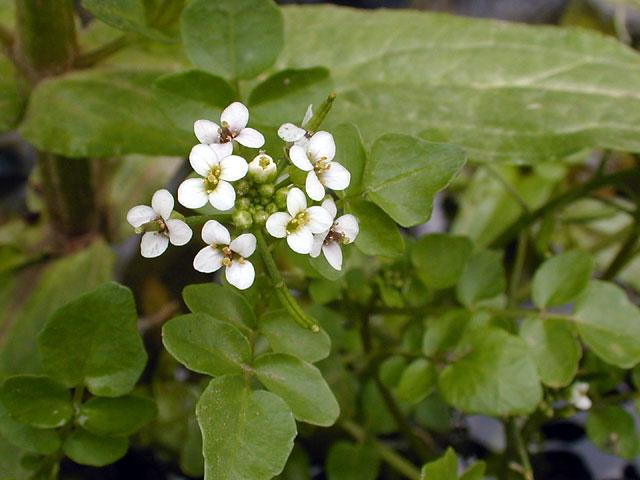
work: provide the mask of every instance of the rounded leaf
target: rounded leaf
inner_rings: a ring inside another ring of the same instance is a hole
[[[118,435],[127,436],[133,434],[157,416],[157,409],[154,401],[148,398],[132,395],[114,398],[95,397],[81,405],[77,419],[78,423],[86,430],[97,435],[117,436]]]

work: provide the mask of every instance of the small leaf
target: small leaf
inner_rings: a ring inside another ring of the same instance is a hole
[[[448,311],[441,316],[428,319],[423,338],[422,347],[422,351],[427,357],[441,356],[456,347],[465,332],[471,321],[471,315],[469,311],[460,309],[458,310],[453,309]]]
[[[154,401],[148,398],[132,395],[112,398],[95,397],[81,405],[77,419],[80,426],[92,433],[98,435],[116,436],[120,435],[127,436],[134,433],[156,417],[157,409]]]
[[[252,357],[251,346],[248,340],[240,331],[230,324],[217,320],[206,314],[199,313],[178,316],[167,322],[162,329],[163,342],[166,349],[181,363],[191,370],[213,376],[238,373],[243,373],[244,365],[250,362]]]
[[[423,466],[421,473],[420,480],[456,480],[458,477],[458,459],[454,450],[450,446],[442,457]]]
[[[419,238],[411,247],[411,259],[418,276],[428,288],[441,289],[455,286],[463,272],[472,250],[472,244],[468,238],[446,234],[430,234]]]
[[[100,467],[113,463],[125,455],[128,449],[128,441],[126,437],[120,437],[98,436],[80,428],[76,428],[64,442],[63,449],[65,455],[78,464],[91,466]]]
[[[337,156],[335,160],[344,166],[350,172],[351,176],[349,187],[344,191],[344,195],[351,197],[358,195],[362,192],[364,174],[367,161],[367,154],[359,129],[354,125],[349,123],[347,124],[341,124],[331,130],[335,140]],[[339,196],[343,192],[337,192]]]
[[[394,388],[397,386],[404,371],[407,366],[407,361],[403,355],[394,355],[387,358],[380,364],[379,373],[380,380],[384,386],[390,389]]]
[[[460,476],[460,480],[483,480],[485,472],[486,466],[484,462],[480,461],[475,463],[470,467]]]
[[[405,244],[404,239],[394,221],[381,209],[373,203],[362,200],[349,200],[345,207],[345,211],[354,215],[358,218],[360,229],[359,234],[355,241],[356,246],[360,251],[366,255],[376,256],[378,255],[393,258],[397,258],[401,256],[405,248]]]
[[[380,459],[375,446],[370,443],[363,443],[355,444],[343,441],[339,441],[334,444],[328,454],[326,469],[329,480],[374,480],[378,478],[378,474],[380,463]]]
[[[251,79],[272,65],[275,61],[283,46],[283,19],[279,8],[270,0],[217,0],[213,3],[209,0],[192,0],[182,13],[181,29],[184,46],[189,59],[200,68],[234,79]]]
[[[27,451],[47,455],[54,453],[60,448],[61,442],[60,437],[57,431],[48,429],[47,430],[34,428],[14,420],[0,402],[0,436],[16,446]]]
[[[397,386],[396,392],[399,400],[404,401],[410,404],[417,404],[433,391],[437,382],[437,372],[433,364],[425,359],[416,359],[404,370]]]
[[[553,257],[543,263],[535,273],[532,286],[532,297],[535,304],[540,308],[546,308],[566,304],[573,300],[586,288],[593,270],[593,260],[591,256],[579,251],[570,251]]]
[[[262,390],[252,391],[241,376],[224,376],[212,380],[198,401],[196,413],[203,436],[203,452],[205,459],[205,478],[209,480],[232,478],[236,480],[268,480],[281,472],[293,447],[293,441],[296,435],[296,425],[293,415],[287,406],[278,396]]]
[[[20,422],[36,428],[57,428],[65,424],[73,415],[70,393],[64,386],[45,376],[27,375],[9,377],[0,388],[0,401],[11,417]]]
[[[463,273],[458,282],[457,287],[457,297],[460,302],[467,306],[472,306],[483,300],[492,298],[505,291],[506,287],[506,278],[504,268],[502,264],[502,257],[500,252],[486,250],[477,253],[470,258]]]
[[[183,291],[183,298],[190,311],[194,313],[205,313],[217,319],[233,324],[241,329],[246,327],[247,325],[253,327],[257,325],[257,320],[254,312],[249,303],[243,296],[233,289],[229,287],[224,287],[214,283],[188,285]]]
[[[637,455],[640,444],[633,416],[622,408],[617,406],[605,406],[597,408],[590,412],[586,424],[588,438],[601,449],[614,455],[630,460],[634,459]]]
[[[344,263],[346,263],[346,258],[341,270],[334,269],[328,262],[323,253],[317,257],[313,257],[309,256],[308,261],[309,261],[309,265],[325,279],[331,282],[334,282],[342,277],[346,273],[346,269]],[[343,255],[346,257],[348,251],[343,250]],[[340,290],[340,285],[338,284],[336,289]]]
[[[256,376],[268,389],[282,398],[289,406],[298,420],[308,423],[321,426],[330,426],[336,421],[340,412],[338,403],[322,376],[316,367],[293,356],[279,353],[263,355],[254,362]]]

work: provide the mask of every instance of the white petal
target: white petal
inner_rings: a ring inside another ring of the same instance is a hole
[[[256,237],[250,233],[246,233],[239,236],[231,242],[229,246],[232,251],[237,253],[243,257],[246,258],[250,257],[255,251],[256,247]]]
[[[323,199],[325,195],[325,189],[315,172],[313,170],[308,172],[305,183],[305,187],[306,191],[310,198],[316,201],[319,201]]]
[[[307,209],[307,211],[309,222],[306,226],[309,228],[312,233],[320,233],[330,228],[333,222],[333,218],[331,217],[330,213],[323,208],[319,206],[312,206]]]
[[[206,119],[197,120],[194,124],[194,132],[198,140],[203,144],[210,144],[219,142],[219,126],[215,123]]]
[[[329,232],[328,230],[318,234],[314,234],[314,242],[310,254],[311,257],[315,258],[319,256],[321,252],[324,241]]]
[[[142,237],[140,246],[141,250],[141,255],[146,258],[154,258],[159,256],[167,249],[169,242],[169,238],[164,234],[157,232],[146,232]]]
[[[266,228],[270,235],[276,238],[283,238],[287,235],[286,228],[288,224],[293,218],[287,213],[283,212],[276,212],[269,216],[266,222]]]
[[[589,410],[592,406],[592,401],[587,396],[583,396],[578,398],[577,398],[574,404],[578,409],[583,410]]]
[[[337,214],[337,210],[334,199],[330,197],[328,197],[323,201],[321,205],[331,216],[334,219]]]
[[[228,128],[234,133],[238,133],[247,126],[249,117],[249,113],[246,106],[239,102],[234,102],[227,107],[221,114],[221,121],[227,124]]]
[[[294,142],[300,140],[306,134],[306,130],[295,125],[291,123],[286,123],[281,125],[277,132],[279,137],[286,142]]]
[[[236,194],[232,185],[226,181],[220,180],[214,191],[210,193],[208,197],[209,201],[213,207],[221,211],[232,209],[235,203]]]
[[[194,258],[193,265],[196,270],[205,273],[211,273],[216,271],[221,268],[223,259],[224,257],[219,250],[210,246],[206,246],[200,250]]]
[[[223,159],[233,153],[233,145],[230,141],[225,143],[215,143],[208,145],[215,153],[218,159]]]
[[[303,127],[305,127],[309,121],[310,121],[313,116],[313,106],[314,105],[310,104],[307,109],[303,118],[301,125]]]
[[[338,243],[334,242],[330,242],[322,247],[322,250],[328,262],[333,268],[337,270],[341,270],[342,264],[342,252],[340,247]]]
[[[332,160],[335,156],[335,152],[336,150],[334,138],[331,134],[325,131],[319,131],[312,136],[309,142],[308,151],[310,157],[317,161],[322,160]]]
[[[349,171],[339,163],[335,162],[331,162],[329,165],[329,169],[324,171],[320,175],[320,180],[325,186],[334,190],[343,190],[349,186],[351,176]]]
[[[191,238],[193,233],[191,229],[184,221],[177,219],[171,219],[166,221],[167,226],[169,235],[169,239],[171,243],[176,246],[180,246],[184,245],[189,242]]]
[[[299,188],[295,187],[288,192],[287,198],[287,209],[290,215],[294,217],[299,213],[305,210],[307,206],[307,203],[305,195]]]
[[[260,148],[265,144],[265,140],[263,135],[258,131],[252,128],[243,128],[240,132],[235,138],[237,142],[246,147],[253,148]]]
[[[306,151],[302,146],[297,145],[293,145],[289,151],[289,155],[292,162],[296,167],[304,171],[309,171],[313,169],[313,166],[307,156]]]
[[[215,220],[208,220],[204,225],[202,231],[202,238],[204,242],[210,245],[229,245],[230,241],[230,234],[226,227],[225,228],[222,224]]]
[[[338,218],[335,222],[335,228],[338,232],[343,233],[348,241],[345,243],[351,243],[355,240],[359,232],[359,225],[357,219],[354,215],[349,214],[345,214]]]
[[[287,242],[291,249],[296,252],[302,254],[309,254],[312,250],[314,239],[310,229],[303,227],[305,228],[300,228],[295,232],[287,236]]]
[[[219,162],[218,158],[214,150],[207,145],[199,144],[193,147],[189,155],[189,160],[191,165],[195,172],[196,172],[203,177],[206,177],[213,166],[217,165]]]
[[[182,182],[178,189],[177,196],[180,204],[188,208],[201,208],[207,203],[208,197],[205,188],[204,180],[200,178],[191,178]]]
[[[145,205],[139,205],[130,209],[127,214],[127,222],[135,228],[139,227],[148,222],[155,220],[158,216],[152,207]]]
[[[225,274],[226,278],[229,283],[239,289],[244,290],[248,288],[253,284],[255,277],[255,271],[251,262],[245,261],[241,263],[237,261],[233,261],[231,265],[225,269]]]
[[[162,189],[155,192],[152,198],[151,205],[156,214],[166,220],[170,217],[174,207],[174,201],[173,197],[167,190]]]
[[[244,177],[247,173],[248,169],[248,165],[245,159],[239,156],[231,155],[223,159],[220,163],[221,172],[220,175],[220,179],[227,181],[235,181]]]

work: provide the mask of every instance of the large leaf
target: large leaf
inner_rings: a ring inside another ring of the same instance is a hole
[[[203,452],[205,459],[205,480],[268,480],[281,472],[293,447],[293,441],[297,433],[293,415],[287,406],[277,395],[261,390],[253,391],[241,376],[223,376],[211,381],[198,402],[196,414],[203,434]]]
[[[213,283],[187,285],[183,291],[183,298],[190,311],[194,313],[205,313],[217,319],[233,324],[241,329],[246,329],[246,326],[255,326],[257,322],[255,314],[246,298],[231,287],[226,287]]]
[[[640,60],[636,53],[612,39],[587,31],[524,26],[411,11],[363,11],[325,6],[309,8],[285,7],[286,36],[281,64],[297,68],[323,65],[330,69],[335,80],[339,99],[332,114],[332,122],[349,121],[359,125],[368,141],[390,131],[413,134],[423,133],[427,139],[451,142],[463,146],[472,158],[483,160],[517,160],[532,163],[562,157],[581,149],[597,146],[640,152]]]
[[[147,355],[137,330],[137,316],[133,296],[129,289],[114,283],[108,283],[57,310],[38,337],[38,346],[44,369],[48,374],[68,387],[84,385],[95,395],[113,397],[125,394],[132,390],[146,363]]]
[[[61,442],[59,434],[56,430],[34,428],[14,420],[0,402],[0,443],[3,438],[13,445],[30,452],[46,455],[54,453],[60,448]],[[2,463],[0,460],[0,467]]]
[[[465,237],[443,234],[431,234],[420,238],[411,246],[411,259],[418,276],[428,288],[441,289],[454,286],[462,274],[472,250],[472,243]]]
[[[576,297],[586,288],[593,269],[593,260],[591,256],[583,252],[577,251],[569,251],[545,261],[535,273],[532,286],[532,297],[535,304],[541,308],[552,307],[568,303]]]
[[[371,202],[355,199],[347,203],[345,207],[345,211],[354,215],[358,218],[360,230],[355,242],[356,247],[366,255],[378,255],[393,258],[400,257],[405,248],[405,244],[404,239],[394,221],[379,207]]]
[[[190,146],[194,143],[192,135],[176,128],[157,107],[151,86],[160,73],[140,71],[94,71],[71,74],[41,82],[32,95],[21,130],[24,137],[39,149],[71,157],[106,157],[132,153],[167,155],[186,155]]]

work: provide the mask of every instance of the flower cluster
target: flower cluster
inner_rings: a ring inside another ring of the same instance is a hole
[[[323,253],[331,266],[337,270],[342,268],[342,246],[351,243],[356,239],[359,229],[357,220],[351,213],[337,217],[337,205],[327,189],[338,191],[346,189],[350,182],[350,172],[335,160],[336,146],[332,135],[325,131],[312,132],[305,129],[314,114],[310,106],[300,127],[286,123],[278,129],[278,136],[286,142],[285,157],[277,162],[261,148],[265,145],[264,135],[248,126],[250,112],[242,103],[234,102],[221,113],[220,125],[208,120],[197,120],[194,125],[194,133],[200,143],[192,148],[188,159],[196,175],[181,182],[177,194],[179,204],[191,209],[200,209],[209,204],[218,211],[231,213],[232,225],[241,232],[233,241],[228,229],[217,220],[207,220],[200,235],[206,246],[200,250],[194,259],[194,269],[209,274],[225,267],[226,281],[240,289],[250,288],[255,278],[255,269],[248,259],[256,250],[256,236],[252,233],[241,233],[251,228],[265,228],[274,238],[285,238],[292,251],[317,257]],[[142,233],[141,252],[144,257],[156,257],[165,251],[169,243],[177,246],[187,244],[193,233],[181,215],[173,211],[174,201],[169,191],[160,190],[153,195],[152,206],[136,206],[129,211],[127,219],[138,233]],[[260,149],[250,163],[242,157],[250,149]],[[299,186],[293,183],[300,172],[303,176]],[[321,204],[309,205],[308,199]]]

